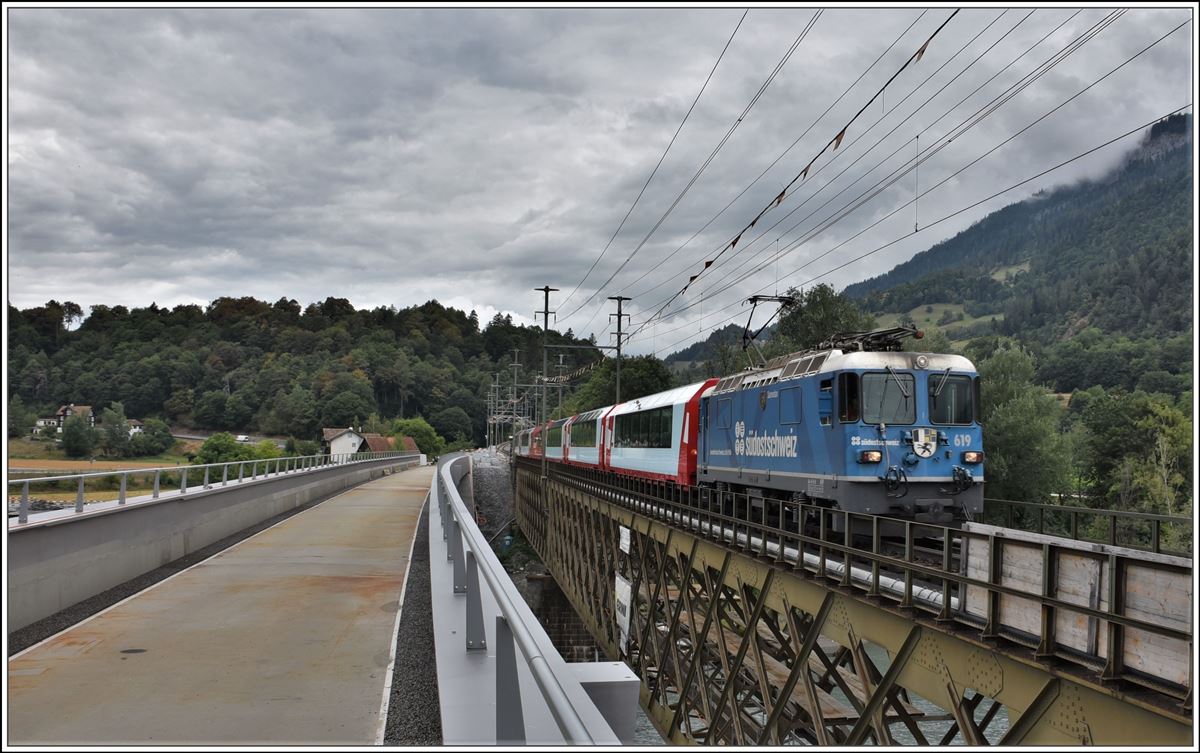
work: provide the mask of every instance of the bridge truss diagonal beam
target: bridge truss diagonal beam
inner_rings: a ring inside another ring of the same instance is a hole
[[[821,572],[781,559],[783,537],[734,546],[750,536],[680,525],[680,517],[580,481],[578,477],[552,471],[544,480],[537,465],[515,466],[517,521],[595,638],[612,659],[623,659],[642,679],[641,702],[651,720],[671,744],[860,744],[869,736],[878,744],[891,744],[902,729],[917,743],[1128,744],[1186,745],[1192,740],[1192,728],[1181,717],[1125,700],[1121,692],[1068,671],[1056,671],[1034,658],[1034,652],[1009,649],[1001,640],[966,631],[930,613],[849,587],[833,546]],[[620,625],[613,583],[618,576],[631,584],[628,626]],[[659,490],[680,505],[699,504],[690,488]],[[996,720],[1008,719],[1007,734]]]

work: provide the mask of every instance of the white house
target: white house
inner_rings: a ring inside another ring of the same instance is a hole
[[[364,441],[363,436],[350,428],[343,429],[329,428],[323,428],[323,442],[326,452],[332,455],[352,454],[358,452]]]
[[[73,415],[84,415],[88,420],[90,426],[94,428],[96,417],[91,406],[72,404],[60,406],[54,416],[44,417],[38,417],[36,424],[38,429],[49,426],[57,426],[57,432],[61,434],[66,420]]]
[[[129,428],[129,435],[131,439],[134,435],[144,431],[144,423],[137,419],[130,419],[127,421]]]

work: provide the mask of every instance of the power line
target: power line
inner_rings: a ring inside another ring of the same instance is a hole
[[[886,189],[922,162],[926,161],[954,140],[979,123],[986,117],[1044,75],[1052,68],[1089,41],[1119,18],[1121,11],[1107,16],[1071,42],[1017,82],[1006,89],[962,121],[939,140],[942,143],[929,147],[926,151],[916,162],[909,161],[849,202],[824,221],[824,224],[809,232],[804,237],[792,242],[761,264],[738,277],[727,282],[715,294],[719,294],[739,284],[767,266],[828,229]],[[781,234],[786,235],[827,205],[835,198],[853,186],[856,180],[840,191],[803,219]],[[980,89],[982,85],[934,121],[936,123]],[[893,153],[876,165],[877,168],[901,150],[905,144],[901,144]],[[781,222],[801,207],[797,207],[768,230],[768,232],[778,226]],[[673,313],[678,314],[696,304],[690,304]],[[762,251],[743,262],[743,267]],[[719,310],[729,309],[732,303]],[[1030,50],[1028,50],[1016,59],[1020,59]],[[858,179],[875,170],[873,168]],[[762,237],[761,233],[754,241]],[[995,79],[995,74],[989,81]]]
[[[804,179],[815,162],[831,147],[836,150],[841,144],[848,129],[862,114],[911,63],[919,61],[932,41],[958,13],[956,8],[942,23],[916,52],[907,58],[905,62],[850,120],[809,162],[802,171],[789,182],[772,202],[762,209],[754,219],[717,254],[718,260],[726,251],[734,249],[743,234],[754,227],[761,218],[772,208],[780,205],[791,187]],[[703,268],[689,279],[682,289],[668,300],[651,318],[658,316],[674,299],[684,294],[690,285],[704,273],[717,259],[705,261]]]
[[[681,245],[664,258],[661,263],[665,264],[725,213],[731,206],[755,185],[780,161],[795,148],[808,133],[881,61],[920,20],[929,11],[925,8],[909,25],[850,85],[812,122],[798,138],[779,155],[748,185],[744,188],[715,215]],[[648,270],[628,285],[637,285],[654,270]],[[662,282],[635,295],[643,295],[659,287],[667,281]]]
[[[740,114],[685,186],[675,198],[667,209],[625,259],[605,282],[600,285],[584,302],[565,316],[564,320],[568,319],[585,307],[611,283],[614,278],[635,256],[670,215],[696,183],[747,116],[794,53],[823,12],[820,8],[797,37]],[[594,318],[594,313],[582,327],[581,332]]]
[[[560,305],[565,305],[586,281],[622,229],[675,142],[683,127],[686,123],[717,69],[748,13],[747,9],[743,14],[718,57],[703,84],[664,151],[616,230],[582,279]]]
[[[818,188],[810,195],[782,217],[773,225],[765,230],[744,246],[743,251],[747,250],[758,242],[761,238],[769,233],[823,192],[849,171],[889,137],[895,134],[896,129],[909,122],[927,105],[969,70],[989,52],[1033,15],[1036,9],[1030,11],[1003,35],[990,45],[966,66],[902,120],[893,126],[891,131],[882,136],[836,175]],[[877,162],[857,178],[800,221],[780,234],[776,239],[776,243],[785,235],[807,220],[865,177],[884,164],[908,144],[907,139],[890,154]],[[954,59],[993,24],[989,24],[966,45],[945,62],[941,67],[910,92],[893,108],[892,112],[896,112],[905,101],[919,90],[935,75]],[[984,84],[988,83],[1035,47],[1081,11],[1076,11],[1072,16],[1062,22],[1050,32],[1026,51],[1013,60]],[[937,123],[972,95],[968,95],[950,108],[932,122]],[[814,178],[833,164],[841,152],[827,163],[813,173]],[[869,133],[888,116],[885,114],[868,127],[863,135]],[[738,267],[742,268],[766,249],[761,249],[753,254],[749,259],[744,259]],[[723,268],[729,261],[729,259],[717,265],[717,269]],[[857,145],[857,139],[848,146]],[[777,255],[774,260],[779,260]]]
[[[935,190],[1024,133],[1100,83],[1173,34],[1190,21],[1185,21],[1167,33],[1073,95],[1046,112],[1006,139],[933,186],[929,190]],[[895,214],[893,212],[821,255],[806,262],[794,271],[799,271],[809,266],[842,245]],[[919,159],[913,164],[914,168],[936,154],[936,150],[926,156]],[[948,145],[949,140],[942,145]]]
[[[987,112],[965,128],[950,136],[911,163],[906,162],[904,168],[893,172],[885,184],[872,191],[870,196],[851,207],[840,216],[813,230],[805,237],[794,242],[778,253],[785,255],[803,243],[814,238],[850,213],[881,193],[921,163],[929,160],[950,143],[1014,96],[1020,91],[1005,96],[1004,101],[994,107],[986,106]],[[1112,75],[1173,34],[1190,21],[1185,21],[1121,63],[1073,95],[1041,115],[1021,129],[933,186],[929,190],[935,190],[1016,138]],[[900,210],[894,210],[820,255],[809,260],[796,269],[791,274],[802,270],[895,215]],[[740,277],[726,288],[736,285],[771,263],[772,259],[768,259],[764,264]],[[904,207],[914,202],[907,202]]]
[[[1192,102],[1138,126],[1038,173],[1008,186],[1001,190],[930,222],[919,230],[910,231],[861,255],[848,260],[833,268],[800,283],[799,287],[803,287],[900,242],[973,209],[1006,193],[1046,175],[1130,136],[1144,131],[1163,119],[1183,112],[1192,107]],[[668,351],[691,339],[692,334],[654,352]],[[735,314],[707,328],[710,331],[735,320],[741,314]],[[935,189],[920,194],[923,196]]]
[[[751,241],[743,246],[743,252],[752,246],[765,235],[775,228],[784,220],[789,217],[801,208],[822,191],[829,186],[829,184],[836,180],[843,175],[867,154],[869,154],[875,147],[893,133],[889,133],[880,138],[876,143],[865,152],[857,158],[850,165],[845,168],[836,176],[827,183],[819,188],[799,205],[790,211],[782,218],[769,228],[766,229]],[[922,105],[918,107],[907,117],[899,123],[897,123],[895,127],[899,127],[909,120],[943,90],[950,85],[974,65],[979,59],[993,48],[1019,26],[1036,11],[1031,11],[1007,32],[998,39],[974,60],[969,64],[953,78],[945,84],[943,85],[943,89],[938,91],[928,99]],[[1004,11],[990,22],[978,33],[961,48],[929,76],[910,92],[894,106],[891,112],[896,112],[903,103],[917,91],[918,91],[930,80],[942,70],[960,54],[971,44],[989,28],[1004,15],[1008,11]],[[891,113],[885,113],[865,130],[863,134],[847,143],[847,149],[838,152],[831,160],[812,172],[812,176],[814,178],[835,162],[839,156],[849,150],[850,147],[854,145],[864,136],[870,132]],[[657,289],[670,282],[677,275],[673,275],[665,278],[658,283],[647,289],[639,292],[637,295],[643,295]],[[894,153],[867,171],[867,174],[873,170],[896,153]],[[724,262],[723,262],[715,266],[719,269],[724,266]],[[721,249],[718,247],[710,253],[716,253]],[[701,230],[701,231],[711,224],[711,220]],[[1071,16],[1077,15],[1079,11]],[[696,237],[695,233],[692,238]],[[893,46],[896,44],[893,41]],[[762,174],[758,177],[761,178]],[[896,40],[898,43],[899,39]]]
[[[744,251],[754,245],[765,235],[776,228],[785,220],[799,210],[828,187],[845,173],[864,156],[872,151],[884,140],[894,132],[894,128],[897,128],[912,118],[918,112],[931,102],[941,91],[939,91],[927,99],[900,123],[893,128],[893,132],[882,137],[850,165],[845,168],[825,184],[818,188],[815,192],[794,208],[782,217],[774,224],[761,233],[744,247]],[[1077,11],[1065,20],[1024,51],[1014,58],[1006,65],[977,87],[970,93],[961,99],[954,105],[949,108],[934,120],[925,130],[927,130],[934,124],[940,121],[952,112],[965,101],[1001,75],[1019,60],[1027,55],[1047,38],[1076,16],[1081,11]],[[799,225],[811,218],[815,214],[829,204],[831,201],[847,191],[860,180],[884,164],[894,156],[908,144],[906,139],[899,147],[890,154],[879,161],[873,166],[861,175],[816,209],[811,212],[798,222],[780,234],[780,238],[796,229]],[[978,56],[943,87],[948,86],[955,80],[968,70],[1001,41],[1004,37],[1001,37]],[[1069,48],[1085,36],[1107,22],[1110,23],[1114,16],[1119,16],[1120,12],[1110,13],[1106,18],[1094,25],[1089,31],[1072,41],[1067,46],[1063,48],[1065,50]],[[760,250],[747,259],[743,261],[739,268],[743,267],[763,252]],[[729,288],[729,286],[723,286],[717,292],[718,294]],[[822,171],[826,165],[814,173],[814,177]],[[881,121],[877,121],[867,130],[869,131]],[[723,268],[725,263],[717,264],[717,269]],[[1015,26],[1004,35],[1006,37],[1017,26]],[[777,255],[771,260],[778,260],[779,256],[777,251]],[[868,189],[868,191],[862,194],[857,198],[860,198],[872,189]],[[1056,55],[1063,54],[1061,49]],[[961,123],[952,130],[952,131],[960,127]],[[792,250],[790,248],[783,253]],[[684,311],[689,307],[684,307]],[[669,278],[663,282],[669,281]],[[1026,20],[1023,17],[1022,21]],[[1047,64],[1044,61],[1043,65]],[[1027,76],[1032,74],[1026,74]]]

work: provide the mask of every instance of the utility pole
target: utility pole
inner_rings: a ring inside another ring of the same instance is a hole
[[[495,446],[495,422],[499,407],[496,391],[495,378],[489,383],[488,402],[488,414],[486,428],[486,440],[489,451]]]
[[[621,351],[623,335],[622,328],[623,319],[630,316],[622,313],[622,303],[633,299],[622,296],[611,296],[607,299],[617,301],[617,314],[609,314],[610,320],[615,316],[617,323],[617,328],[615,333],[609,333],[616,335],[616,363],[615,386],[616,396],[615,403],[621,403],[620,375],[621,359]]]
[[[515,420],[517,403],[516,400],[516,386],[518,382],[519,357],[520,349],[514,349],[514,356],[513,363],[510,365],[513,371],[513,379],[510,394],[510,403],[513,416],[513,421],[511,421],[511,432],[515,437],[517,425]]]
[[[547,285],[534,290],[542,291],[544,295],[544,307],[542,311],[536,312],[543,315],[543,360],[542,377],[542,424],[546,421],[548,414],[548,383],[546,379],[548,375],[548,323],[551,312],[549,308],[549,296],[551,292],[558,292]],[[546,484],[548,477],[546,446],[546,439],[543,437],[542,466],[543,496],[549,491]]]
[[[501,444],[500,427],[498,420],[500,409],[500,375],[498,372],[494,374],[492,389],[494,396],[494,404],[496,405],[497,421],[493,433],[494,444],[497,445]]]
[[[558,408],[557,412],[561,415],[562,405],[562,391],[563,387],[562,376],[564,369],[566,368],[563,362],[565,355],[560,353],[558,356],[559,362],[556,367],[558,371],[559,382],[558,385]]]

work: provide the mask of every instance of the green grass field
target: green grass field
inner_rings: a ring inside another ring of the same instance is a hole
[[[1004,317],[1002,313],[980,317],[973,317],[965,313],[963,304],[937,303],[927,304],[930,311],[926,311],[927,305],[918,306],[907,312],[918,327],[924,329],[938,327],[937,323],[947,311],[955,315],[963,312],[964,318],[942,327],[968,326],[983,321],[988,321],[994,317],[998,321],[1002,321]],[[876,315],[877,324],[879,328],[897,327],[903,314],[891,313]]]
[[[45,467],[59,470],[78,464],[81,468],[89,465],[98,466],[170,466],[189,463],[184,453],[183,442],[177,441],[172,449],[166,453],[157,455],[132,458],[106,458],[98,453],[95,464],[89,464],[88,459],[69,458],[63,450],[53,441],[43,441],[24,438],[9,439],[8,450],[9,466],[14,466],[11,460],[36,461],[19,463],[23,467],[39,467],[38,461],[44,461]]]
[[[991,278],[1000,282],[1004,282],[1019,272],[1029,271],[1030,266],[1030,262],[1024,262],[1019,264],[996,269],[990,275]]]

